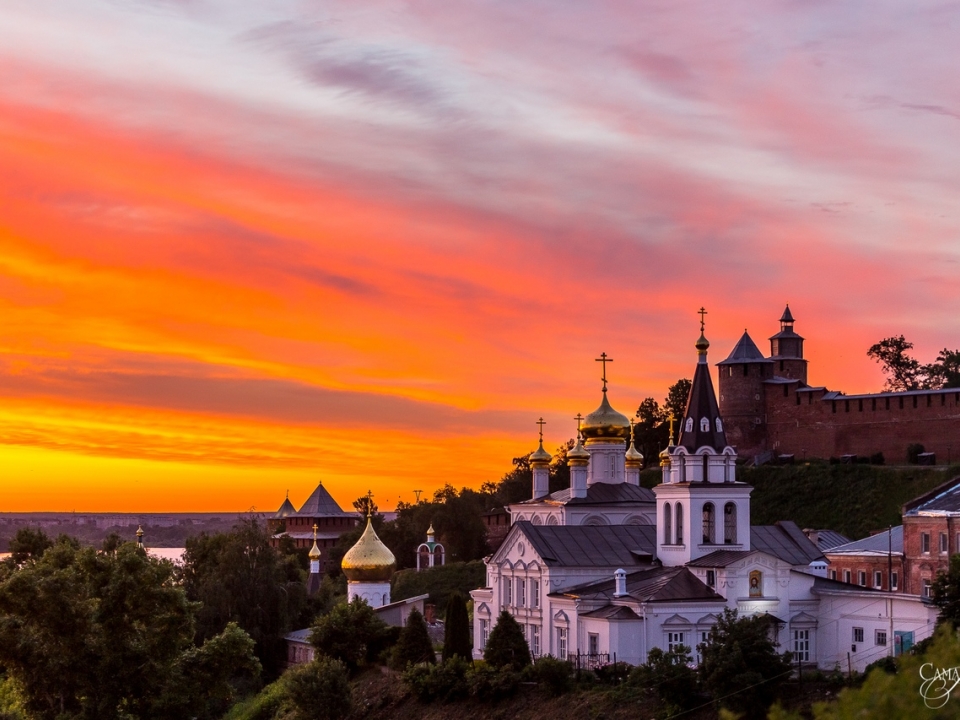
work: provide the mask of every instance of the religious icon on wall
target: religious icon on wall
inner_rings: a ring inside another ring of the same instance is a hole
[[[763,597],[762,584],[762,573],[758,570],[754,570],[749,573],[749,597]]]

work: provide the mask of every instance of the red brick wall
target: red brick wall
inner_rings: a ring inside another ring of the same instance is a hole
[[[763,445],[765,438],[765,426],[756,423],[758,418],[762,421],[765,413],[763,380],[771,378],[773,374],[772,365],[768,363],[746,364],[747,375],[744,375],[744,364],[725,365],[718,368],[719,407],[728,443],[735,447],[753,449]]]
[[[830,562],[828,569],[828,577],[832,577],[831,572],[836,571],[838,581],[844,582],[844,571],[849,570],[851,574],[851,584],[859,585],[858,572],[863,570],[867,575],[867,587],[874,588],[874,571],[880,571],[882,575],[882,590],[889,590],[889,582],[888,571],[889,565],[887,557],[875,557],[871,556],[857,557],[831,555],[828,551],[826,556]],[[892,571],[898,574],[898,592],[904,592],[905,578],[902,559],[899,554],[894,554],[892,560]]]
[[[960,551],[957,545],[957,533],[960,529],[960,525],[955,518],[940,516],[927,517],[923,516],[904,516],[904,538],[905,572],[908,587],[907,592],[914,594],[921,594],[924,579],[933,580],[938,572],[948,570],[949,555]],[[947,552],[940,553],[940,533],[947,533]],[[929,534],[929,553],[922,552],[922,533]]]

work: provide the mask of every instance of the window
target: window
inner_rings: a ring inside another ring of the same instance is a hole
[[[922,597],[927,598],[931,597],[931,579],[922,579]]]
[[[538,579],[531,579],[530,584],[530,604],[532,608],[540,608],[540,603],[539,593],[540,591],[540,583]]]
[[[729,501],[724,508],[724,540],[725,544],[737,544],[737,516],[736,505]]]
[[[664,531],[663,544],[672,544],[672,510],[670,502],[664,504],[663,519]]]
[[[877,590],[882,588],[882,571],[874,571],[874,586]]]
[[[715,570],[706,570],[706,585],[712,588],[715,588],[716,584]]]
[[[867,586],[867,575],[866,571],[860,570],[858,573],[858,584],[861,586]]]
[[[530,625],[530,648],[531,652],[534,657],[539,657],[541,653],[540,646],[540,625]]]
[[[853,627],[853,643],[864,643],[864,629],[861,627]]]
[[[688,417],[686,420],[685,425],[685,432],[692,432],[693,430],[693,421],[692,417]]]
[[[852,574],[850,570],[844,570],[843,573],[843,581],[848,584],[852,582]]]
[[[557,658],[566,659],[567,655],[567,628],[557,628],[556,632],[557,634]]]
[[[723,432],[723,428],[721,419],[722,418],[718,417],[715,420],[715,424],[716,430],[719,434],[719,432]]]
[[[891,576],[890,589],[894,591],[898,590],[898,572],[892,572]]]
[[[677,545],[683,545],[683,509],[682,504],[678,502],[675,507],[676,515],[676,536],[675,541]]]
[[[942,532],[939,535],[939,553],[943,554],[947,553],[948,549],[947,534],[948,533]]]
[[[512,589],[512,579],[508,577],[504,577],[503,589],[504,595],[504,605],[508,606],[513,604]]]
[[[680,645],[684,645],[684,632],[668,632],[668,651],[673,651],[676,647]]]
[[[830,570],[830,579],[833,580],[837,580],[837,570],[833,569],[835,570]]]
[[[714,543],[715,513],[715,509],[713,503],[705,503],[703,507],[702,519],[703,529],[703,543],[708,544]]]
[[[485,619],[480,619],[480,649],[482,649],[486,646],[489,633],[489,621]]]
[[[930,553],[930,533],[921,533],[921,552],[926,554]]]
[[[517,578],[516,583],[517,607],[526,607],[526,582],[524,578]]]
[[[887,646],[887,632],[884,630],[875,630],[875,644],[881,646]]]
[[[809,662],[809,657],[810,644],[809,637],[809,629],[797,630],[796,628],[793,632],[793,652],[795,657],[802,662]]]
[[[588,653],[591,655],[599,655],[599,635],[594,633],[588,633]]]

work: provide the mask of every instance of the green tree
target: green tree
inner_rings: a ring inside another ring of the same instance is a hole
[[[53,546],[53,541],[40,529],[27,528],[19,528],[10,542],[9,547],[12,562],[18,566],[31,559],[37,559],[49,548]]]
[[[930,388],[960,388],[960,350],[949,350],[945,348],[940,351],[935,361],[930,364],[923,366],[921,372],[924,377],[926,386]]]
[[[939,573],[932,585],[932,598],[933,604],[940,608],[940,623],[950,623],[954,629],[960,628],[960,554],[955,554],[950,557],[949,568],[947,572]]]
[[[287,694],[295,709],[297,720],[338,720],[347,716],[351,710],[352,702],[348,671],[343,662],[327,657],[321,656],[311,662],[299,665],[287,673],[284,678]]]
[[[373,516],[378,514],[378,506],[373,499],[372,492],[355,499],[352,504],[357,513],[364,517],[368,515]]]
[[[279,674],[286,657],[286,645],[283,637],[299,622],[306,622],[301,613],[308,605],[303,573],[295,556],[284,556],[271,546],[266,528],[255,518],[240,520],[231,532],[211,535],[203,533],[187,540],[183,566],[180,573],[183,586],[189,599],[201,603],[197,616],[198,639],[202,641],[221,633],[229,622],[235,622],[255,640],[257,653],[269,678]]]
[[[671,715],[691,709],[698,701],[696,690],[697,682],[696,671],[691,667],[692,657],[688,646],[680,645],[671,650],[665,651],[660,648],[651,649],[646,663],[635,668],[632,672],[628,682],[632,685],[654,688],[661,700],[667,705],[666,712]]]
[[[913,348],[913,344],[900,335],[885,338],[871,346],[866,354],[881,365],[881,370],[887,377],[884,388],[891,391],[903,391],[920,389],[922,376],[919,362],[907,352]]]
[[[431,642],[426,624],[420,612],[414,608],[409,615],[405,624],[400,633],[399,639],[394,649],[392,665],[398,670],[403,670],[409,665],[414,665],[425,662],[431,664],[436,662],[435,653]]]
[[[329,613],[319,618],[312,629],[310,641],[320,653],[341,661],[352,672],[366,663],[374,660],[388,634],[388,628],[365,600],[355,597],[351,602],[338,605]]]
[[[707,642],[699,646],[702,659],[699,668],[699,675],[703,686],[723,708],[742,714],[747,718],[764,718],[767,709],[777,697],[781,683],[786,680],[791,671],[790,654],[779,655],[771,639],[771,618],[765,615],[738,618],[736,611],[726,609],[711,631]]]
[[[684,416],[692,384],[691,380],[686,378],[682,378],[668,388],[668,394],[664,402],[664,417],[665,419],[672,414],[678,420]]]
[[[491,667],[498,668],[508,665],[517,671],[531,664],[530,652],[521,627],[509,612],[502,610],[496,624],[490,633],[484,652],[484,659]]]
[[[74,718],[106,720],[134,718],[212,717],[205,713],[210,688],[223,688],[223,672],[259,673],[259,665],[235,634],[218,644],[218,669],[208,676],[209,664],[189,665],[192,657],[204,657],[214,649],[194,649],[194,607],[174,580],[172,563],[149,557],[130,542],[111,552],[99,552],[65,540],[57,542],[38,557],[30,557],[0,583],[0,663],[17,683],[29,715],[40,720]],[[171,711],[167,699],[179,694],[178,706],[188,714]],[[190,665],[193,685],[184,686],[183,675]]]
[[[451,594],[447,603],[444,630],[444,642],[442,656],[444,661],[456,656],[466,659],[472,659],[472,644],[470,638],[469,618],[466,604],[462,594],[458,592]]]

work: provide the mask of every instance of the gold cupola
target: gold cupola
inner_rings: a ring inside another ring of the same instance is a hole
[[[635,448],[634,425],[632,418],[630,424],[630,444],[625,454],[625,465],[628,467],[641,468],[645,457]]]
[[[396,566],[396,558],[387,546],[380,540],[372,526],[372,518],[368,515],[366,528],[358,541],[344,556],[341,562],[341,567],[348,580],[354,582],[389,582]]]
[[[529,456],[529,461],[531,466],[538,465],[549,465],[552,460],[551,456],[543,447],[541,438],[538,449]]]
[[[313,545],[308,554],[309,559],[312,561],[319,561],[321,557],[321,552],[317,544],[317,537],[318,527],[316,523],[314,523],[313,528],[314,540]]]
[[[615,440],[619,441],[626,440],[630,435],[630,423],[627,417],[613,409],[607,398],[606,388],[604,388],[601,404],[596,410],[586,416],[581,427],[583,435],[587,442],[594,441]]]
[[[588,465],[590,458],[590,454],[583,446],[580,435],[578,435],[577,441],[574,447],[568,451],[567,455],[568,465]]]

